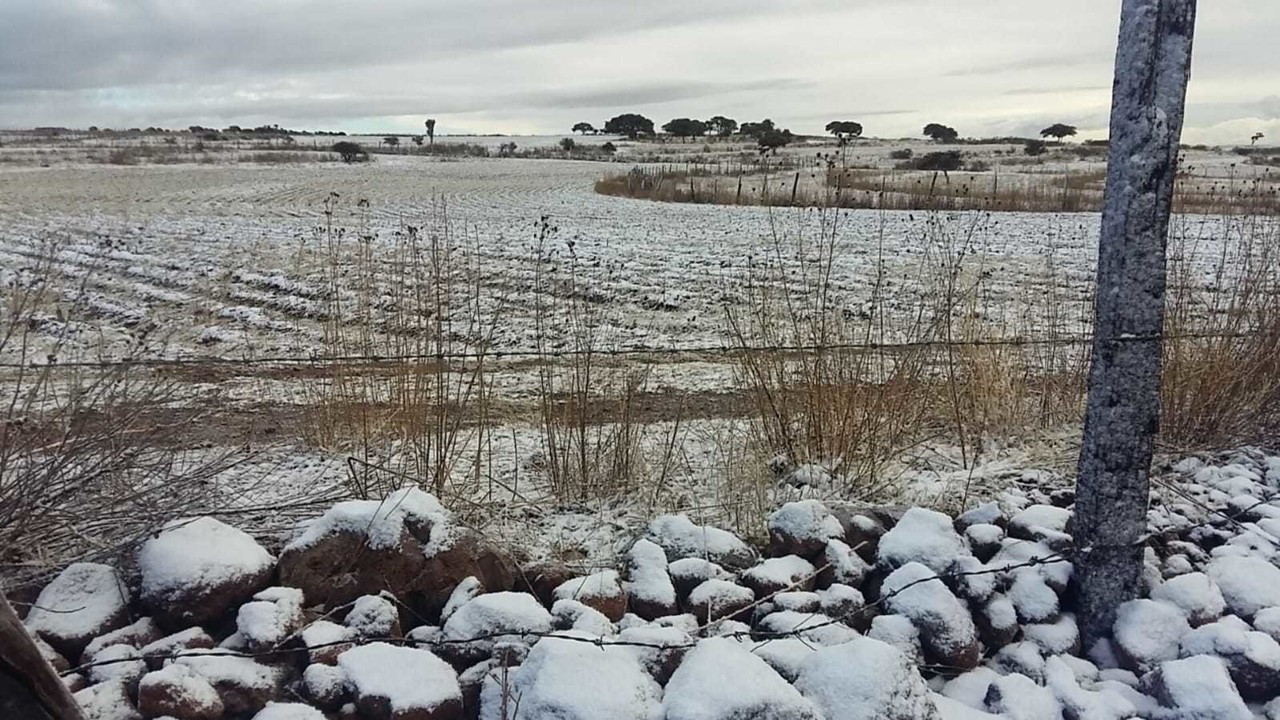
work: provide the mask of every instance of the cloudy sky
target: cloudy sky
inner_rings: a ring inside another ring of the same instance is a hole
[[[1076,124],[1085,136],[1104,136],[1120,0],[490,0],[0,0],[0,127],[278,124],[293,128],[420,132],[424,117],[438,118],[437,133],[564,133],[576,121],[599,123],[620,112],[638,111],[661,123],[673,117],[723,114],[742,120],[772,119],[798,132],[817,133],[829,119],[858,119],[876,137],[914,136],[927,121],[953,125],[964,135],[1029,134],[1055,121]],[[1218,143],[1245,142],[1257,130],[1280,142],[1280,0],[1202,0],[1185,140]]]

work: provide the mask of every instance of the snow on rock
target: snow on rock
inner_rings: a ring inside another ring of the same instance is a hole
[[[798,612],[821,612],[821,598],[817,592],[805,591],[791,591],[778,593],[772,597],[770,602],[775,609],[782,610],[788,610]]]
[[[981,640],[989,648],[1000,648],[1014,640],[1019,632],[1017,610],[1007,595],[996,593],[972,615]]]
[[[859,637],[843,644],[819,649],[804,662],[795,685],[802,695],[815,704],[827,720],[936,720],[940,717],[933,703],[927,686],[916,668],[906,656],[891,646],[871,638]]]
[[[986,699],[987,707],[993,712],[1012,720],[1059,720],[1062,716],[1062,708],[1052,691],[1039,685],[1025,675],[1011,674],[996,678],[989,687]]]
[[[350,629],[357,639],[379,639],[398,638],[402,635],[398,608],[392,600],[382,595],[365,595],[356,599],[344,621],[345,626]]]
[[[1004,524],[1004,517],[998,502],[989,501],[963,513],[956,518],[954,525],[958,531],[963,532],[976,525],[1000,526]]]
[[[329,536],[346,532],[363,536],[371,550],[400,548],[405,529],[425,529],[429,532],[437,524],[448,525],[450,517],[448,513],[435,497],[417,488],[409,487],[392,493],[382,500],[354,500],[337,503],[319,518],[300,526],[300,531],[288,545],[285,550],[298,550],[313,546]]]
[[[1047,546],[1055,550],[1063,550],[1071,544],[1071,536],[1065,533],[1072,514],[1070,510],[1050,505],[1032,505],[1017,513],[1009,519],[1007,533],[1012,538],[1042,542]]]
[[[770,551],[774,556],[795,555],[811,559],[824,550],[828,541],[835,538],[842,538],[844,533],[842,525],[824,504],[816,500],[810,499],[785,504],[768,516],[767,525],[770,541]]]
[[[1096,690],[1083,687],[1067,662],[1061,657],[1051,657],[1046,660],[1045,671],[1045,684],[1063,708],[1064,716],[1084,720],[1124,720],[1138,715],[1138,707],[1123,694],[1115,691],[1106,689]]]
[[[491,653],[496,640],[505,635],[515,641],[528,634],[547,633],[552,630],[552,616],[532,595],[512,592],[486,593],[463,605],[454,612],[442,628],[442,638],[456,644],[449,646],[440,646],[441,653],[448,647],[451,654],[456,651],[470,660],[469,665]],[[460,642],[479,637],[487,638],[470,642]]]
[[[754,550],[739,538],[727,531],[709,526],[697,526],[684,515],[665,515],[655,519],[650,523],[646,537],[663,548],[669,558],[677,559],[690,558],[701,558],[732,570],[743,570],[754,564],[757,556]]]
[[[278,698],[282,692],[283,675],[280,668],[259,663],[251,658],[227,655],[219,650],[192,649],[174,662],[188,667],[193,673],[202,677],[214,687],[223,703],[228,715],[248,714],[258,711],[269,701]]]
[[[1161,715],[1176,720],[1250,720],[1253,716],[1241,698],[1223,663],[1217,658],[1202,655],[1162,663],[1143,683],[1161,706],[1169,711]]]
[[[1166,580],[1154,588],[1150,595],[1151,599],[1168,603],[1176,606],[1183,611],[1191,625],[1195,627],[1218,620],[1225,610],[1225,600],[1220,590],[1206,574],[1197,572],[1189,572]]]
[[[938,712],[941,720],[987,720],[1001,717],[972,707],[937,693],[931,693],[930,697]]]
[[[955,677],[944,684],[940,692],[941,695],[977,710],[984,710],[986,706],[986,697],[991,684],[1001,676],[990,668],[981,666]]]
[[[651,676],[664,686],[681,662],[685,654],[694,642],[690,634],[681,628],[649,625],[648,626],[627,628],[619,633],[618,640],[623,643],[637,643],[633,645],[623,645],[617,646],[631,652]]]
[[[90,684],[96,684],[117,681],[124,683],[131,690],[136,687],[137,682],[147,671],[147,667],[138,649],[127,645],[119,644],[105,647],[92,656],[84,658],[90,663],[96,663],[87,670],[87,678]]]
[[[190,649],[210,649],[215,646],[215,642],[211,636],[201,628],[194,627],[166,636],[141,647],[141,653],[153,670],[158,669],[168,660],[180,653]]]
[[[770,558],[741,573],[740,578],[742,583],[753,590],[757,597],[764,597],[781,591],[794,589],[809,590],[813,588],[816,575],[816,570],[812,564],[803,558],[796,555],[788,555],[781,557]]]
[[[1033,569],[1023,568],[1014,571],[1012,583],[1007,591],[1007,595],[1015,610],[1019,620],[1028,623],[1042,623],[1054,621],[1060,611],[1060,603],[1058,595],[1042,575]]]
[[[691,592],[699,585],[708,580],[713,579],[729,581],[733,580],[734,576],[716,564],[699,558],[682,558],[669,563],[668,570],[675,588],[680,599],[686,600]]]
[[[745,638],[740,641],[750,652],[763,660],[788,682],[795,682],[804,662],[818,648],[812,642],[796,637],[790,637],[755,641]]]
[[[861,585],[870,569],[866,561],[843,541],[838,539],[830,539],[820,557],[814,562],[824,566],[817,579],[819,587],[826,587],[837,583],[855,587]]]
[[[110,645],[122,644],[137,648],[141,648],[161,638],[163,633],[153,619],[149,617],[144,617],[131,624],[95,638],[84,649],[84,656],[91,656],[97,653],[101,649]]]
[[[141,579],[141,600],[162,624],[175,629],[216,620],[266,586],[276,560],[249,535],[213,518],[201,517],[167,523],[157,536],[149,539],[141,546],[137,558]]]
[[[42,590],[27,615],[25,625],[29,631],[44,640],[70,660],[78,658],[88,643],[96,637],[122,627],[128,622],[128,606],[131,600],[129,590],[115,569],[106,565],[90,563],[77,563],[69,566]]]
[[[981,658],[976,628],[967,607],[956,598],[934,571],[920,563],[910,562],[897,569],[884,580],[881,591],[887,610],[891,613],[906,616],[919,629],[921,642],[927,662],[963,671],[975,667]]]
[[[895,647],[917,665],[923,664],[924,658],[919,629],[907,617],[900,615],[880,615],[873,619],[867,632],[867,636]]]
[[[550,610],[553,620],[553,627],[557,630],[577,630],[601,637],[616,635],[617,630],[613,622],[597,610],[579,601],[568,599],[562,599],[556,601]]]
[[[461,581],[451,592],[449,597],[442,610],[441,617],[441,622],[445,621],[462,605],[484,592],[484,587],[480,580],[472,575]]]
[[[668,569],[669,564],[665,551],[655,543],[642,538],[633,543],[627,554],[628,579],[625,585],[628,609],[642,618],[649,620],[676,613],[678,609],[676,589]]]
[[[462,696],[456,673],[450,665],[427,650],[396,646],[379,642],[352,648],[338,657],[338,666],[345,674],[355,694],[357,707],[363,717],[384,719],[417,717],[448,718],[461,716]]]
[[[1003,529],[997,526],[989,524],[976,524],[968,527],[964,530],[964,537],[975,556],[981,561],[985,562],[990,560],[1000,549],[1001,543],[1005,536]]]
[[[138,695],[138,710],[149,719],[167,715],[186,720],[216,720],[223,717],[224,705],[218,693],[205,678],[193,672],[188,666],[174,663],[143,676],[139,684]]]
[[[888,568],[897,568],[912,562],[920,563],[936,573],[944,573],[958,555],[969,554],[963,540],[954,530],[952,520],[942,513],[921,508],[910,508],[902,517],[900,521],[879,540],[877,558],[879,564]]]
[[[252,720],[325,720],[325,716],[319,711],[307,705],[296,703],[277,703],[271,702],[265,708],[253,716]]]
[[[1180,643],[1180,656],[1211,655],[1222,659],[1242,697],[1248,701],[1267,701],[1280,694],[1280,644],[1267,634],[1249,629],[1244,623],[1234,624],[1226,618],[1222,621],[1204,625],[1183,636]]]
[[[85,720],[142,720],[142,717],[131,702],[125,684],[117,681],[95,685],[74,693],[73,697],[80,708]]]
[[[335,710],[350,699],[350,686],[345,671],[335,665],[315,663],[307,666],[303,673],[301,688],[305,696],[316,706],[329,711]]]
[[[1124,603],[1117,608],[1113,629],[1113,636],[1116,652],[1123,667],[1138,672],[1149,671],[1162,662],[1177,659],[1181,637],[1190,631],[1190,626],[1179,608],[1174,605],[1147,599],[1139,599]]]
[[[255,599],[241,606],[237,614],[237,631],[244,640],[249,651],[258,652],[278,647],[303,625],[302,607],[303,597],[301,591],[291,588],[271,588],[255,595]]]
[[[487,682],[482,695],[481,719],[512,720],[528,718],[554,718],[558,720],[659,720],[663,717],[661,704],[662,690],[656,681],[645,672],[635,655],[616,647],[601,648],[590,642],[549,636],[536,644],[510,681],[510,696],[518,699],[518,715],[512,714],[504,719],[498,705],[500,697]],[[591,636],[568,633],[578,638],[592,640]]]
[[[741,643],[722,638],[711,638],[700,641],[686,656],[667,684],[663,704],[664,720],[736,720],[740,718],[760,717],[775,720],[821,720],[814,706],[765,662],[744,648]]]
[[[765,637],[776,636],[795,636],[815,645],[836,645],[858,637],[858,633],[848,626],[824,615],[816,613],[802,613],[790,611],[772,612],[760,619],[757,628],[758,633]]]
[[[1026,640],[1035,643],[1043,652],[1046,656],[1055,655],[1066,655],[1078,653],[1080,646],[1080,637],[1078,627],[1074,615],[1065,612],[1054,623],[1030,624],[1023,627],[1023,633]]]
[[[616,570],[605,570],[583,577],[573,578],[563,583],[554,590],[553,597],[557,600],[569,599],[578,601],[595,609],[607,617],[613,622],[619,621],[626,612],[626,597]]]
[[[1280,607],[1280,568],[1259,558],[1224,556],[1213,559],[1208,568],[1208,576],[1219,588],[1225,601],[1228,611],[1248,621],[1257,613],[1265,608]]]
[[[689,595],[686,606],[701,623],[736,616],[750,607],[755,600],[755,595],[750,589],[725,580],[717,579],[709,579],[697,586]]]
[[[1254,616],[1253,625],[1257,630],[1266,633],[1278,641],[1280,641],[1280,607],[1262,609]]]

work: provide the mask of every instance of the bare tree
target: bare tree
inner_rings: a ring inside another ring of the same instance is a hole
[[[434,146],[434,139],[436,123],[436,119],[427,119],[424,123],[429,141],[430,145]]]
[[[1093,349],[1082,446],[1079,462],[1074,527],[1083,639],[1087,647],[1110,632],[1118,605],[1137,596],[1139,591],[1153,444],[1159,421],[1159,385],[1166,276],[1166,241],[1190,68],[1197,0],[1123,0],[1111,114],[1108,173],[1100,236]]]

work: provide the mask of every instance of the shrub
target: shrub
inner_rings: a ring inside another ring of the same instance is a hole
[[[1047,145],[1045,141],[1041,140],[1029,140],[1024,146],[1024,153],[1028,156],[1036,157],[1045,154],[1047,151]]]
[[[960,151],[951,151],[931,152],[914,162],[915,169],[930,171],[939,171],[948,172],[958,170],[962,167],[962,157]]]
[[[904,149],[895,150],[890,153],[890,158],[896,160],[910,160],[914,154],[910,148],[902,148]]]
[[[341,141],[336,143],[331,147],[332,151],[338,154],[344,163],[363,162],[369,159],[368,154],[360,144],[350,141]]]

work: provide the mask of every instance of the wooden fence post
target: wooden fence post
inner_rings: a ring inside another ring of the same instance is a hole
[[[0,718],[28,720],[83,720],[80,709],[62,680],[44,658],[5,597],[0,594]]]

